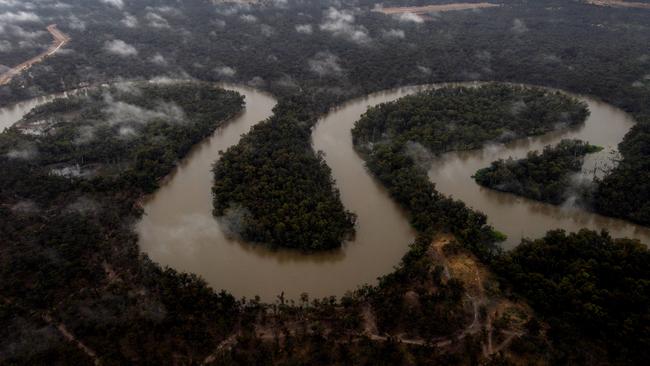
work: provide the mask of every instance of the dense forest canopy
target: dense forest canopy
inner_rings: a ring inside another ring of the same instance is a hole
[[[482,335],[449,339],[452,348],[440,349],[428,343],[474,315],[457,303],[468,296],[466,284],[444,282],[439,268],[430,266],[432,232],[452,232],[460,245],[499,271],[503,285],[530,300],[542,319],[531,319],[503,354],[516,350],[521,358],[547,364],[647,363],[647,250],[636,243],[592,233],[550,233],[546,238],[525,242],[520,252],[503,255],[493,246],[500,236],[488,226],[486,217],[439,193],[400,144],[379,143],[367,157],[369,168],[408,212],[421,235],[396,272],[356,297],[307,301],[292,307],[280,296],[277,304],[241,301],[209,288],[199,277],[161,268],[140,254],[132,225],[142,213],[137,202],[143,193],[152,191],[188,148],[241,108],[240,98],[215,90],[175,94],[155,91],[151,98],[118,100],[166,117],[143,126],[134,123],[95,126],[106,100],[95,98],[99,111],[62,100],[48,107],[75,110],[55,117],[53,135],[28,135],[13,127],[0,136],[0,325],[0,362],[11,364],[200,364],[508,364],[513,360],[498,354],[483,358]],[[248,4],[206,0],[46,0],[0,1],[0,72],[43,50],[52,41],[44,26],[55,23],[73,39],[65,48],[0,88],[1,107],[35,96],[114,81],[160,77],[246,83],[288,100],[299,93],[303,101],[278,105],[276,121],[286,136],[259,146],[287,151],[290,161],[314,173],[302,192],[316,192],[342,212],[326,168],[309,146],[309,129],[316,115],[352,97],[396,86],[452,81],[502,81],[543,85],[593,95],[631,113],[637,122],[620,146],[622,161],[598,186],[594,199],[600,211],[645,224],[650,223],[650,77],[649,11],[593,6],[577,0],[506,0],[499,8],[431,14],[428,18],[375,13],[376,0],[271,0]],[[170,109],[159,110],[158,99],[178,104],[191,123],[178,125],[169,121]],[[493,137],[493,131],[478,129],[476,134],[460,134],[464,141],[454,148],[467,148]],[[405,323],[416,336],[429,338],[422,345],[399,343]],[[439,4],[445,0],[382,1],[385,6]],[[270,163],[269,182],[284,182],[278,171],[291,165]],[[369,306],[383,334],[367,333]],[[87,127],[97,134],[96,143],[78,143]],[[266,125],[257,138],[276,136]],[[39,122],[47,110],[34,112],[32,122]],[[342,217],[340,228],[348,227],[350,216]],[[302,110],[300,117],[286,117],[295,109]],[[237,164],[249,166],[251,154]],[[204,103],[215,96],[219,103]]]
[[[581,185],[581,179],[571,179],[582,170],[584,155],[602,150],[603,149],[579,140],[563,140],[555,146],[546,146],[541,153],[537,151],[529,152],[526,158],[517,160],[512,159],[493,161],[490,166],[477,171],[473,177],[477,183],[489,188],[559,205],[572,197],[580,203],[587,206],[590,202],[591,183],[587,182]]]
[[[310,143],[310,127],[316,122],[312,116],[301,112],[301,100],[288,100],[280,103],[275,109],[275,115],[268,120],[258,124],[235,146],[227,150],[214,165],[214,185],[213,190],[214,214],[236,234],[248,241],[268,244],[272,246],[311,250],[331,249],[340,247],[343,240],[354,233],[355,216],[344,209],[329,169],[320,153],[314,153]]]
[[[438,153],[455,150],[466,150],[480,148],[486,141],[497,141],[504,142],[520,137],[543,134],[561,126],[569,127],[583,123],[589,113],[585,104],[558,92],[550,92],[542,89],[496,84],[489,84],[476,87],[444,87],[405,97],[393,103],[388,103],[369,109],[356,124],[353,132],[354,143],[358,145],[384,143],[405,144],[409,142],[419,143],[433,153]]]
[[[650,290],[648,281],[650,253],[645,245],[632,240],[611,238],[608,234],[584,230],[577,233],[566,233],[562,231],[551,231],[543,238],[535,240],[526,240],[519,246],[499,259],[494,265],[495,269],[511,282],[516,290],[530,300],[536,309],[546,317],[556,338],[583,346],[583,338],[599,340],[598,348],[602,347],[610,351],[610,357],[624,364],[643,364],[648,358],[650,335],[647,325],[650,320],[648,309]],[[565,352],[570,353],[575,352],[567,346]]]

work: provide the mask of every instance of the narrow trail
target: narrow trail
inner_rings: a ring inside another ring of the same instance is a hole
[[[90,357],[95,365],[101,365],[101,360],[97,357],[97,353],[86,345],[72,334],[65,326],[63,323],[58,323],[54,321],[52,317],[48,314],[43,314],[42,317],[43,320],[50,325],[56,328],[65,339],[74,344],[80,350]]]
[[[41,62],[50,56],[51,56],[57,52],[68,43],[71,39],[69,36],[57,29],[56,23],[47,27],[47,29],[54,39],[52,43],[48,49],[36,56],[14,67],[2,74],[0,74],[0,86],[8,84],[14,77],[27,70],[37,63]]]

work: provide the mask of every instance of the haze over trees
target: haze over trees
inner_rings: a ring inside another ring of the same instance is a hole
[[[485,80],[535,84],[593,95],[630,113],[638,122],[619,147],[623,160],[599,183],[594,201],[599,211],[647,225],[650,221],[650,77],[649,12],[636,9],[601,8],[578,1],[548,0],[504,0],[499,8],[437,14],[431,18],[390,16],[374,12],[375,0],[311,0],[265,1],[259,6],[200,0],[96,1],[79,0],[51,1],[0,1],[0,64],[13,65],[41,51],[51,38],[40,31],[53,22],[73,38],[66,49],[0,88],[1,107],[39,95],[124,79],[147,79],[159,76],[245,83],[271,92],[279,98],[305,97],[303,122],[350,98],[392,87],[436,82]],[[390,333],[385,342],[353,337],[363,324],[360,304],[346,298],[312,301],[303,306],[236,301],[231,295],[209,287],[200,278],[157,266],[140,253],[132,227],[142,213],[136,201],[152,190],[189,147],[242,107],[240,99],[224,94],[184,92],[164,100],[178,104],[190,121],[201,115],[211,123],[176,124],[158,120],[145,127],[126,124],[122,141],[118,125],[98,128],[95,143],[79,143],[83,134],[62,124],[54,130],[55,136],[28,136],[12,127],[0,137],[0,364],[134,364],[198,364],[220,348],[216,364],[409,364],[509,364],[501,355],[482,360],[483,351],[475,338],[467,337],[447,354],[430,347],[400,344]],[[546,364],[650,363],[647,351],[647,250],[634,243],[594,233],[563,234],[554,232],[537,241],[525,242],[520,252],[502,257],[494,244],[500,237],[487,225],[487,218],[457,201],[441,196],[401,145],[381,143],[367,156],[368,166],[399,203],[410,211],[412,223],[422,233],[448,231],[486,263],[501,263],[502,282],[530,300],[542,318],[527,325],[526,335],[512,345],[528,358]],[[400,331],[405,323],[421,334],[436,337],[438,320],[447,331],[461,323],[462,316],[446,316],[457,308],[459,286],[442,288],[439,293],[418,292],[428,305],[419,324],[399,301],[408,290],[421,291],[423,283],[436,283],[440,276],[429,266],[426,234],[405,257],[403,266],[360,301],[372,302],[384,331]],[[308,127],[284,119],[293,106],[285,103],[276,120],[284,132],[277,144],[262,142],[260,146],[283,149],[291,158],[283,165],[270,162],[272,182],[284,182],[277,172],[287,165],[305,167],[317,177],[308,181],[324,185],[302,191],[325,193],[331,208],[338,207],[330,179],[315,153],[304,148],[309,142]],[[455,148],[481,144],[483,138],[507,137],[508,133],[495,135],[489,129],[463,130]],[[268,327],[268,313],[294,316],[272,328],[278,337],[255,336],[255,329]],[[61,326],[96,354],[93,358],[60,333]],[[75,117],[73,125],[86,128],[99,113],[89,110],[89,119]],[[419,5],[435,1],[394,0],[384,5]],[[454,140],[437,141],[432,137],[420,142],[440,147]],[[97,172],[96,176],[75,177],[77,163],[83,172]],[[301,337],[286,336],[298,323]],[[151,112],[161,112],[155,104],[142,104]],[[278,136],[267,128],[261,136]],[[221,102],[203,104],[216,96]]]
[[[553,204],[561,204],[571,197],[577,197],[578,201],[588,204],[590,200],[588,186],[580,187],[578,182],[572,182],[572,176],[581,171],[585,155],[603,149],[579,140],[562,140],[557,146],[546,146],[541,153],[537,151],[529,152],[526,158],[517,160],[512,159],[493,161],[489,167],[478,170],[473,177],[480,185],[497,190],[514,194]]]

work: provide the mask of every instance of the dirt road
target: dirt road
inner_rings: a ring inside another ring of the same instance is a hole
[[[454,11],[487,8],[498,7],[501,5],[497,4],[482,2],[484,3],[455,3],[438,5],[434,5],[411,7],[394,7],[380,8],[375,11],[390,15],[395,14],[412,13],[418,15],[425,15],[429,13]]]
[[[4,85],[9,83],[13,77],[27,70],[35,64],[41,62],[46,58],[54,54],[58,51],[70,41],[70,38],[64,33],[57,29],[56,24],[52,24],[47,27],[47,29],[54,38],[53,42],[47,50],[36,56],[14,67],[8,71],[0,75],[0,85]]]
[[[650,9],[650,3],[632,2],[627,1],[611,0],[587,0],[586,2],[591,5],[607,7],[629,8]]]

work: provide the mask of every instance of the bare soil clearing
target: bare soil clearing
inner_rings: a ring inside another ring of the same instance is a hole
[[[36,56],[12,68],[4,73],[0,74],[0,85],[4,85],[9,83],[13,77],[27,70],[37,63],[41,62],[46,58],[54,54],[70,41],[70,37],[57,29],[56,24],[52,24],[47,27],[47,29],[54,38],[53,42],[47,50]]]
[[[650,9],[650,3],[632,2],[616,0],[586,0],[586,3],[597,6],[605,7],[628,8],[646,9]]]
[[[397,7],[380,8],[375,11],[390,15],[409,13],[420,15],[425,15],[429,13],[444,12],[466,10],[498,7],[502,5],[484,2],[482,3],[454,3],[438,5],[433,5],[410,7]]]

